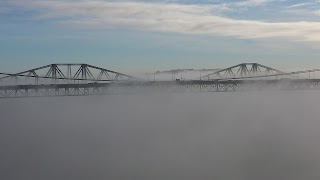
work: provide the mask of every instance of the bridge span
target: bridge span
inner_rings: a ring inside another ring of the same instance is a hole
[[[293,80],[289,79],[282,79],[278,80],[231,80],[209,81],[202,81],[198,80],[190,81],[148,81],[132,82],[110,83],[98,83],[76,84],[60,84],[38,85],[24,85],[4,86],[0,86],[0,98],[34,97],[70,96],[106,95],[117,94],[140,93],[163,92],[169,92],[173,93],[184,92],[224,92],[247,91],[276,90],[320,90],[320,79],[297,79]]]
[[[320,78],[315,78],[314,73],[320,72],[319,69],[291,72],[284,72],[262,65],[255,63],[244,63],[232,67],[220,70],[202,77],[200,80],[188,80],[162,81],[146,81],[132,76],[91,65],[85,64],[53,64],[36,68],[18,73],[0,73],[0,98],[37,97],[70,96],[106,95],[111,94],[136,93],[165,92],[224,92],[247,91],[274,90],[313,90],[320,89]]]

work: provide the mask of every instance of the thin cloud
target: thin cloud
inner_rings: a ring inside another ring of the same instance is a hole
[[[320,1],[315,1],[311,2],[307,2],[294,4],[287,7],[288,9],[295,8],[299,8],[308,6],[312,6],[316,5],[320,3]]]
[[[319,6],[320,2],[319,0],[316,1],[311,2],[307,2],[301,3],[291,5],[286,7],[286,9],[282,11],[282,12],[294,14],[304,16],[308,15],[311,16],[319,16],[320,14]]]
[[[95,0],[93,1],[84,0],[82,1],[32,1],[24,3],[15,4],[36,11],[40,14],[37,18],[47,18],[73,27],[94,28],[102,29],[109,28],[127,28],[148,31],[167,32],[189,34],[202,34],[218,36],[230,36],[240,38],[283,38],[295,41],[320,41],[320,22],[279,22],[275,23],[250,20],[240,20],[224,17],[218,14],[222,11],[226,10],[227,6],[217,5],[191,5],[156,3],[132,2],[108,2]],[[243,2],[258,3],[265,3],[265,0],[252,0]]]
[[[284,0],[245,0],[247,1],[242,1],[238,2],[230,3],[230,5],[239,6],[248,6],[246,7],[255,6],[262,5],[268,3],[276,1],[286,1]]]
[[[291,5],[286,8],[294,8],[308,6],[313,4],[315,3],[309,3],[311,2],[307,3],[300,3]]]

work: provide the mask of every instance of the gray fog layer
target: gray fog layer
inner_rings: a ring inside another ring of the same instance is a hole
[[[83,97],[16,99],[0,99],[0,180],[143,180],[320,180],[320,91],[292,91],[290,92],[258,92],[177,94],[135,95]]]

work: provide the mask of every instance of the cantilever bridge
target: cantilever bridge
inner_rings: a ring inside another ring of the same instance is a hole
[[[320,73],[320,69],[316,69],[292,72],[286,72],[256,63],[243,63],[238,65],[223,69],[204,76],[196,80],[155,81],[149,81],[137,78],[132,76],[107,69],[87,64],[52,64],[17,73],[0,73],[0,98],[29,97],[72,96],[99,95],[161,91],[170,92],[225,92],[236,91],[259,90],[288,90],[311,89],[320,89],[320,79],[317,78],[317,72]]]

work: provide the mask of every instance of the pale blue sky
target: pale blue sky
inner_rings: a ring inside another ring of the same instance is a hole
[[[57,62],[84,62],[127,73],[135,74],[159,70],[182,68],[214,68],[225,67],[243,62],[257,62],[285,70],[309,68],[314,67],[320,68],[320,1],[312,0],[305,1],[291,0],[245,0],[241,1],[219,0],[137,0],[133,1],[81,0],[0,0],[0,72],[13,72]]]

